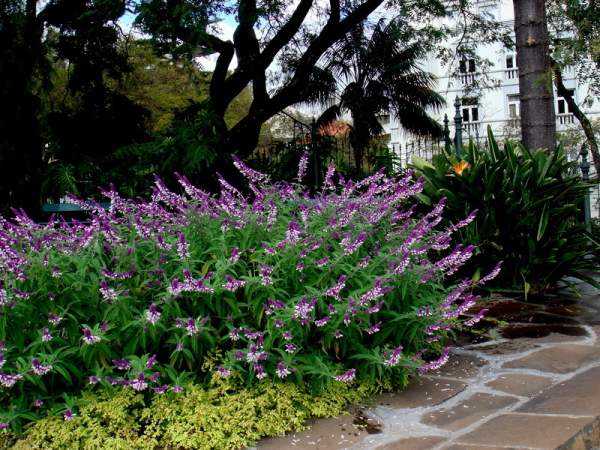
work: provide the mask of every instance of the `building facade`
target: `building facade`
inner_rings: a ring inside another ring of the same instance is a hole
[[[516,62],[516,51],[505,48],[501,43],[491,45],[479,46],[476,51],[478,57],[491,63],[484,68],[478,66],[479,60],[470,58],[463,58],[446,65],[433,57],[423,61],[422,68],[437,77],[437,91],[446,99],[446,107],[432,115],[442,124],[445,116],[448,118],[450,135],[454,136],[454,119],[457,113],[455,102],[458,97],[460,104],[458,111],[462,119],[463,142],[473,139],[482,142],[486,137],[489,125],[497,139],[513,138],[518,139],[520,135],[519,71]],[[390,149],[396,153],[403,168],[414,155],[428,159],[443,147],[443,142],[434,142],[405,133],[396,119],[385,113],[380,119],[388,139]],[[596,98],[591,101],[583,102],[588,97],[588,87],[584,81],[576,78],[574,70],[567,68],[563,73],[564,83],[567,88],[572,90],[577,103],[590,119],[600,118],[600,99]],[[478,0],[473,7],[496,21],[500,21],[510,29],[514,29],[514,17],[512,0]],[[579,125],[564,99],[558,96],[555,90],[555,105],[557,132],[563,133],[578,127]],[[599,191],[595,189],[593,195],[594,215],[598,217]],[[572,149],[573,157],[576,157],[576,149]],[[479,88],[474,90],[473,86],[478,84]],[[485,83],[477,83],[484,78]]]
[[[498,138],[511,137],[518,138],[520,134],[519,70],[516,64],[515,51],[504,48],[502,44],[498,43],[493,45],[479,47],[476,52],[480,58],[491,62],[491,66],[484,68],[477,67],[479,61],[467,58],[453,62],[452,68],[431,57],[422,64],[423,69],[435,75],[437,79],[437,90],[446,98],[446,107],[432,115],[442,122],[446,114],[448,116],[452,136],[455,113],[454,103],[457,96],[461,102],[460,112],[462,117],[464,139],[484,139],[488,125]],[[512,0],[478,0],[474,7],[513,29],[514,23]],[[419,138],[405,133],[393,116],[383,115],[381,121],[388,136],[390,148],[396,151],[400,148],[419,144]],[[555,95],[557,130],[563,132],[578,125],[565,100]],[[585,83],[575,77],[574,69],[563,70],[565,87],[574,91],[575,99],[578,105],[582,105],[582,100],[588,97],[588,88]],[[600,117],[600,99],[595,99],[592,104],[586,103],[582,108],[590,118]],[[487,85],[472,93],[472,85],[485,76]],[[458,62],[458,73],[454,70]],[[425,141],[421,139],[421,147]]]

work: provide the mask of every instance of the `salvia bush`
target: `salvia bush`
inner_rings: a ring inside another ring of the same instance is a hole
[[[19,431],[22,422],[50,413],[71,421],[78,413],[78,393],[87,388],[93,391],[123,388],[147,395],[178,395],[193,383],[202,384],[217,376],[245,385],[279,379],[308,385],[317,392],[330,384],[402,376],[413,369],[423,372],[437,368],[449,358],[442,339],[452,327],[473,325],[483,315],[462,316],[477,301],[470,279],[447,289],[443,279],[457,270],[474,252],[471,246],[450,247],[452,234],[473,220],[474,215],[437,232],[444,206],[443,200],[424,216],[415,219],[409,198],[423,189],[423,181],[408,173],[394,180],[379,173],[359,182],[345,181],[330,166],[322,191],[311,197],[299,184],[269,182],[268,178],[236,160],[236,165],[248,181],[248,196],[221,179],[221,194],[215,198],[191,185],[185,177],[178,177],[185,194],[173,193],[157,178],[151,200],[126,200],[113,190],[102,192],[110,201],[110,209],[72,199],[90,212],[89,224],[52,219],[46,226],[33,223],[22,211],[12,220],[0,219],[0,319],[2,404],[0,427]],[[302,157],[297,180],[304,178],[307,156]],[[499,271],[499,267],[477,283],[484,283]]]

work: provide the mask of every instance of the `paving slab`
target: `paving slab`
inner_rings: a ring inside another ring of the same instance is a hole
[[[367,433],[353,425],[353,415],[347,415],[330,418],[314,420],[309,421],[307,430],[300,432],[292,433],[284,436],[264,439],[257,444],[257,448],[261,450],[290,450],[294,449],[331,450],[341,450],[349,448],[360,441]]]
[[[382,394],[376,397],[375,401],[379,405],[391,408],[410,408],[434,406],[443,402],[463,391],[466,386],[464,382],[453,380],[444,380],[427,377],[418,379],[414,379],[407,388],[399,392]]]
[[[527,339],[516,339],[514,340],[509,340],[493,344],[472,348],[472,350],[488,355],[509,355],[527,352],[539,348],[539,345]]]
[[[456,431],[466,427],[484,418],[517,401],[516,397],[502,396],[484,393],[477,393],[469,398],[450,408],[442,408],[427,415],[422,419],[422,423],[451,431]]]
[[[505,446],[501,447],[495,446],[487,446],[483,447],[480,445],[455,444],[454,444],[446,447],[442,447],[442,450],[520,450],[516,447],[511,447]]]
[[[418,437],[402,439],[391,443],[376,447],[375,450],[428,450],[433,448],[447,439],[439,436],[427,436],[425,437]]]
[[[438,370],[429,372],[429,376],[436,376],[453,378],[465,380],[475,377],[479,372],[481,367],[485,365],[486,361],[476,356],[467,354],[453,354],[447,363]]]
[[[457,444],[466,444],[486,446],[501,446],[527,447],[537,449],[554,449],[570,439],[582,428],[591,422],[592,418],[576,418],[538,415],[505,414],[488,421],[473,431],[457,439]]]
[[[554,380],[551,378],[539,376],[517,373],[505,373],[497,376],[497,378],[487,383],[486,386],[504,392],[515,395],[529,397],[540,394],[543,390],[553,384]]]
[[[505,363],[502,368],[517,368],[532,369],[546,372],[557,373],[567,373],[572,372],[580,368],[584,365],[596,361],[600,358],[600,348],[591,346],[571,344],[562,345],[543,349],[530,354],[522,358]]]
[[[557,414],[564,414],[582,416],[600,416],[600,367],[596,367],[588,370],[566,381],[548,389],[534,398],[530,400],[518,409],[519,412],[534,413]]]

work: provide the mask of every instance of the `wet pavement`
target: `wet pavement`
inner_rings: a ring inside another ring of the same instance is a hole
[[[449,362],[439,370],[414,380],[404,391],[380,395],[367,406],[349,408],[349,415],[312,421],[306,431],[263,440],[257,444],[258,450],[319,449],[387,450],[440,449],[448,450],[539,449],[584,450],[598,447],[600,440],[600,291],[580,284],[581,299],[564,292],[560,296],[524,301],[493,296],[484,306],[490,309],[489,315],[498,326],[490,331],[491,341],[478,336],[474,339],[459,339],[460,345],[454,348]]]

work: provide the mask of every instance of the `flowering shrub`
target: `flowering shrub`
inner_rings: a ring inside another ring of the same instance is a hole
[[[85,388],[109,390],[116,385],[142,393],[172,396],[184,391],[190,382],[203,383],[216,376],[251,384],[266,379],[287,379],[321,389],[331,383],[347,383],[434,369],[446,361],[449,353],[442,346],[442,339],[451,328],[475,323],[483,313],[462,319],[477,298],[468,279],[451,288],[444,288],[444,277],[455,272],[471,255],[473,247],[450,248],[453,233],[473,220],[474,214],[442,231],[433,230],[441,220],[443,199],[425,216],[413,219],[413,208],[407,205],[409,198],[423,189],[423,182],[409,173],[395,180],[378,173],[357,183],[336,177],[333,165],[329,168],[322,191],[311,198],[298,184],[271,184],[266,176],[235,161],[247,179],[251,195],[246,196],[222,179],[220,196],[213,197],[191,185],[185,177],[178,177],[186,195],[171,192],[157,179],[151,201],[122,199],[114,190],[103,192],[112,204],[108,210],[73,199],[91,212],[88,224],[53,219],[46,225],[36,225],[22,211],[11,221],[0,219],[1,383],[5,410],[0,417],[0,427],[18,430],[21,419],[33,419],[49,411],[71,421],[78,413],[76,394]],[[497,274],[498,268],[478,282],[483,283]],[[303,178],[306,165],[301,163],[298,180]]]

